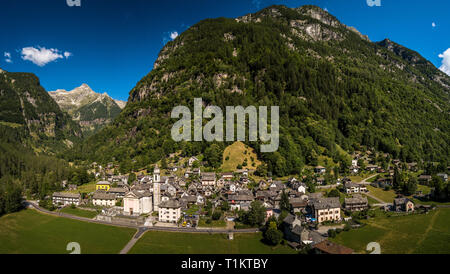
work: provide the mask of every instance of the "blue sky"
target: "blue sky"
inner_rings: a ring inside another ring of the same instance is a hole
[[[417,51],[440,68],[445,58],[447,64],[441,68],[450,70],[450,45],[450,1],[430,0],[426,1],[410,0],[380,0],[381,6],[368,7],[367,0],[278,0],[193,0],[189,1],[167,0],[81,0],[81,7],[69,7],[65,0],[0,0],[0,67],[9,71],[33,72],[41,79],[41,83],[47,90],[64,89],[71,90],[85,82],[98,92],[106,92],[116,99],[127,100],[129,92],[141,78],[151,71],[153,64],[165,42],[169,41],[171,34],[181,33],[202,19],[222,17],[232,18],[254,12],[273,4],[283,4],[289,7],[296,7],[307,4],[312,4],[325,8],[343,23],[355,27],[373,41],[377,41],[388,38]]]

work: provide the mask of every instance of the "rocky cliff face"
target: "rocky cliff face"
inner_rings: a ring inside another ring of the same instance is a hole
[[[103,127],[112,122],[126,104],[126,102],[113,99],[105,93],[102,94],[94,92],[87,84],[84,84],[77,88],[76,88],[71,91],[59,90],[49,92],[50,96],[56,101],[63,111],[66,111],[76,121],[80,124],[86,135],[91,135]]]
[[[24,133],[24,140],[16,140],[29,144],[34,148],[40,151],[55,151],[55,147],[60,147],[64,144],[71,145],[82,137],[82,133],[79,126],[71,120],[70,116],[63,112],[40,84],[39,80],[35,75],[28,73],[11,73],[2,70],[0,73],[0,125],[14,129],[21,129]]]

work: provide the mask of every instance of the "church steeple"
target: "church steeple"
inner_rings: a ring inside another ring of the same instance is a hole
[[[154,169],[153,176],[153,182],[160,182],[160,170],[157,164]]]
[[[154,211],[158,211],[161,197],[160,188],[160,170],[157,164],[154,169],[153,176],[153,209]]]

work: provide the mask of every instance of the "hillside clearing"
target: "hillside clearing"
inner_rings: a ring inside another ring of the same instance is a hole
[[[247,158],[247,166],[243,166],[243,168],[256,169],[262,163],[258,160],[254,149],[248,146],[248,147],[243,143],[238,141],[229,146],[224,150],[223,157],[223,163],[221,169],[225,172],[231,172],[236,170],[238,165],[242,165]]]

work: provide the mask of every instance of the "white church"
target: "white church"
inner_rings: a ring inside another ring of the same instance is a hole
[[[158,211],[161,198],[160,188],[161,180],[160,174],[160,170],[158,166],[156,166],[154,171],[152,180],[153,186],[153,193],[149,190],[132,190],[125,195],[124,200],[124,215],[138,216],[142,214],[146,214],[150,213],[154,211]]]

